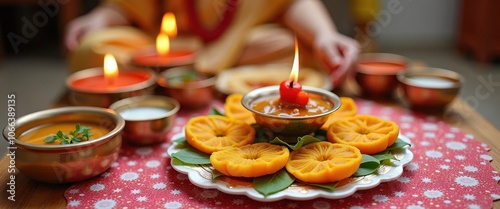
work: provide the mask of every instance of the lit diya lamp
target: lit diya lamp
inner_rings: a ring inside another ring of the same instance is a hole
[[[119,70],[115,58],[110,54],[106,54],[104,60],[104,67],[92,68],[76,72],[68,77],[66,81],[66,86],[69,90],[69,102],[73,105],[104,107],[106,108],[114,102],[124,98],[127,98],[132,96],[147,95],[153,94],[156,81],[156,74],[152,70],[144,69],[133,69]]]
[[[143,67],[147,67],[153,69],[157,72],[160,72],[172,67],[187,65],[192,64],[194,59],[194,51],[189,49],[175,50],[171,50],[171,42],[170,38],[176,37],[177,33],[177,29],[175,16],[171,13],[165,13],[162,19],[161,29],[156,39],[156,45],[153,47],[149,47],[143,51],[133,56],[131,61],[133,65]]]
[[[278,86],[277,85],[258,88],[244,95],[242,99],[242,103],[245,108],[252,112],[257,124],[264,128],[269,130],[272,134],[271,138],[278,137],[283,141],[292,142],[297,142],[297,137],[312,134],[318,129],[327,121],[329,114],[337,110],[341,105],[341,100],[337,95],[327,90],[315,87],[307,86],[302,86],[297,80],[299,70],[297,41],[295,47],[295,55],[291,73],[289,79],[284,81]]]

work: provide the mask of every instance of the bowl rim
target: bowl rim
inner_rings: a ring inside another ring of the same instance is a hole
[[[302,89],[307,92],[321,95],[326,96],[330,98],[335,102],[333,107],[329,110],[319,114],[314,115],[300,116],[288,117],[273,115],[267,115],[261,112],[257,111],[253,109],[249,106],[252,101],[259,96],[273,95],[278,94],[279,96],[279,85],[271,85],[273,86],[268,86],[255,89],[243,95],[241,103],[245,108],[253,113],[271,118],[279,119],[296,120],[300,120],[311,119],[326,116],[338,110],[342,104],[339,96],[332,92],[324,89],[310,86],[303,86]]]
[[[408,69],[411,64],[411,60],[408,58],[404,56],[396,54],[388,53],[363,53],[358,56],[358,57],[355,63],[355,72],[364,74],[369,75],[395,75],[400,72],[402,72]],[[364,70],[359,67],[360,62],[361,63],[365,61],[372,61],[383,62],[401,64],[403,67],[401,71],[395,72],[376,72]]]
[[[464,77],[460,74],[454,71],[436,67],[412,67],[405,71],[397,74],[397,78],[399,82],[405,85],[421,88],[428,89],[455,89],[459,88],[463,85],[465,81]],[[410,81],[410,76],[416,76],[435,77],[444,78],[454,80],[453,85],[446,87],[433,87],[418,85],[416,85]]]
[[[94,107],[86,106],[69,106],[67,107],[60,107],[43,110],[31,113],[20,117],[16,119],[15,126],[16,129],[21,126],[31,121],[34,121],[46,118],[52,115],[58,115],[71,114],[76,112],[81,113],[98,113],[102,114],[106,117],[111,118],[116,124],[114,128],[107,133],[102,136],[95,139],[90,140],[74,144],[56,145],[40,145],[28,143],[18,140],[17,134],[14,138],[15,145],[19,145],[25,148],[40,150],[51,150],[51,151],[67,149],[74,148],[84,147],[100,143],[103,141],[109,140],[111,136],[119,136],[119,134],[124,127],[125,123],[124,119],[115,111],[107,108]],[[3,136],[5,140],[10,141],[8,137],[9,129],[8,123],[3,130]]]
[[[156,79],[156,84],[164,88],[177,89],[194,89],[203,88],[207,87],[214,86],[216,81],[216,76],[214,75],[207,75],[200,73],[190,66],[181,66],[177,67],[174,67],[166,70],[160,73]],[[167,81],[166,81],[169,76],[181,74],[185,72],[193,72],[199,75],[206,77],[206,79],[200,80],[196,82],[185,85],[178,86],[174,85],[169,85]]]
[[[169,103],[173,105],[173,108],[168,110],[166,113],[162,114],[146,119],[126,119],[122,116],[126,122],[129,121],[148,121],[160,119],[169,117],[175,115],[179,111],[181,106],[179,102],[175,99],[170,97],[158,95],[143,95],[141,96],[136,96],[123,99],[115,102],[110,105],[109,108],[115,111],[120,115],[120,111],[119,111],[122,107],[126,109],[130,108],[141,107],[147,107],[147,106],[151,107],[151,105],[142,105],[141,102],[152,100],[156,100]],[[126,108],[124,107],[129,106]]]
[[[93,67],[95,68],[90,68],[78,71],[72,74],[66,79],[65,84],[66,88],[71,91],[74,92],[86,93],[98,95],[115,94],[130,92],[145,89],[155,85],[156,83],[156,79],[157,75],[153,70],[145,68],[133,68],[121,69],[120,72],[124,72],[143,71],[150,75],[148,79],[142,82],[114,90],[104,91],[86,90],[75,88],[71,85],[76,80],[92,76],[104,75],[103,67]]]

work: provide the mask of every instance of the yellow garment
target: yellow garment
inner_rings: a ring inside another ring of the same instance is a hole
[[[350,1],[351,5],[351,8],[354,20],[357,24],[365,24],[369,22],[374,20],[379,10],[379,4],[380,4],[379,0],[352,0]]]

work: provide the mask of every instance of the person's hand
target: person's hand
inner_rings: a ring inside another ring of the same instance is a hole
[[[64,42],[66,50],[70,51],[74,51],[77,47],[81,39],[85,34],[105,28],[110,26],[121,25],[127,25],[130,23],[126,18],[120,11],[115,8],[111,6],[99,6],[88,14],[79,17],[69,22],[66,28]]]
[[[330,75],[333,82],[334,88],[338,87],[344,80],[347,76],[353,64],[356,60],[360,51],[360,47],[357,41],[349,37],[339,33],[335,33],[334,35],[323,34],[316,37],[313,44],[313,48],[315,53],[321,62],[321,63]]]

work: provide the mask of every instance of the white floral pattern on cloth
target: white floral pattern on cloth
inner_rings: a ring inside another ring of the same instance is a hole
[[[348,198],[340,199],[329,199],[321,198],[305,201],[282,200],[275,202],[259,202],[246,197],[227,194],[214,190],[206,190],[192,185],[186,175],[176,172],[170,165],[170,158],[165,153],[171,142],[167,140],[162,144],[143,147],[123,146],[119,157],[109,170],[92,179],[72,185],[65,192],[68,208],[188,208],[233,208],[240,207],[263,208],[307,208],[324,209],[333,207],[340,208],[449,208],[491,208],[494,200],[500,199],[500,187],[496,184],[500,179],[500,174],[492,168],[489,162],[493,158],[488,154],[489,146],[474,139],[472,135],[463,132],[434,117],[416,113],[402,108],[389,108],[371,101],[356,99],[359,114],[370,114],[394,121],[399,124],[402,134],[409,137],[413,144],[411,149],[415,156],[412,162],[405,167],[405,171],[397,180],[381,184],[373,189],[358,191]],[[190,117],[207,114],[209,110],[205,109],[193,113],[180,112],[175,126],[165,139],[169,139],[175,134],[179,132]],[[214,107],[221,108],[222,104],[215,102]]]

